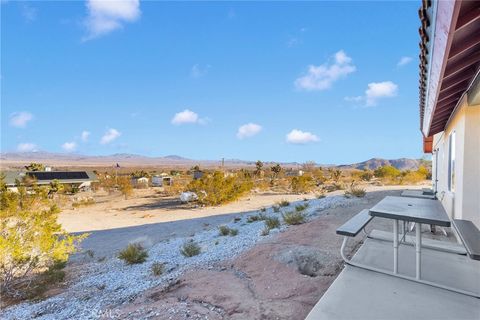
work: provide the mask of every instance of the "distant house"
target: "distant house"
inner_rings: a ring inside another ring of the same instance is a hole
[[[134,177],[133,179],[132,177],[132,184],[136,187],[148,187],[149,182],[149,178],[147,177],[137,177],[139,178]]]
[[[173,178],[167,175],[160,174],[162,175],[156,175],[152,177],[152,186],[160,187],[165,186],[171,186],[173,183]]]
[[[35,179],[37,185],[48,185],[55,180],[62,184],[71,185],[80,188],[89,188],[92,182],[98,181],[97,176],[92,171],[26,171],[10,171],[2,173],[5,175],[5,183],[8,188],[15,188],[17,185],[17,181],[21,182],[25,178]]]
[[[304,175],[304,171],[302,170],[287,169],[286,171],[285,169],[285,176],[290,177],[295,177],[302,176]]]

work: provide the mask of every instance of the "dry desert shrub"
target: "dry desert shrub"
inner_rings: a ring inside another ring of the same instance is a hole
[[[305,222],[305,217],[302,211],[290,211],[285,213],[282,216],[286,224],[291,225],[296,225],[301,224]]]
[[[134,244],[129,244],[125,249],[119,252],[118,258],[124,260],[127,264],[131,265],[132,264],[139,264],[145,262],[148,256],[148,255],[147,251],[143,248],[143,246],[137,243],[132,243]]]
[[[200,254],[201,252],[201,248],[196,242],[192,241],[186,243],[182,246],[180,251],[182,255],[183,255],[186,257],[192,257]]]
[[[152,264],[151,269],[153,275],[156,276],[160,276],[164,273],[165,269],[165,265],[163,263],[159,262],[156,262]]]
[[[280,220],[276,217],[270,217],[265,219],[265,227],[269,229],[269,230],[273,229],[281,227],[280,226]]]
[[[360,198],[365,196],[366,195],[366,191],[365,188],[362,188],[355,185],[355,182],[352,182],[347,190],[345,190],[345,196],[348,197],[355,197]]]
[[[196,193],[199,197],[198,202],[205,205],[218,205],[234,201],[251,191],[254,183],[249,179],[242,178],[237,176],[225,176],[223,172],[219,171],[216,171],[212,174],[206,174],[200,179],[191,181],[186,188],[189,191]]]

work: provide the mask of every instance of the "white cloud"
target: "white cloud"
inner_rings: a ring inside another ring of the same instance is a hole
[[[206,75],[208,72],[211,66],[209,65],[207,65],[203,67],[198,64],[194,64],[191,69],[190,76],[193,78],[199,78]]]
[[[319,91],[331,88],[332,84],[336,81],[347,76],[347,75],[356,71],[356,66],[352,64],[352,60],[342,49],[333,55],[333,62],[328,61],[320,66],[309,65],[307,74],[295,80],[295,85],[297,89],[309,91]]]
[[[16,112],[11,114],[10,117],[10,122],[9,120],[10,125],[19,128],[25,128],[28,122],[32,120],[33,120],[33,116],[31,113],[23,111],[24,112]]]
[[[402,57],[401,58],[397,64],[397,67],[401,67],[406,65],[413,61],[413,58],[406,56]]]
[[[175,125],[190,124],[198,124],[205,125],[210,120],[207,118],[200,118],[198,114],[188,109],[185,109],[185,110],[175,114],[171,121],[171,123]]]
[[[351,102],[360,102],[364,101],[366,106],[373,106],[377,105],[379,99],[385,98],[392,97],[396,96],[398,92],[398,85],[397,85],[391,81],[385,81],[383,82],[373,82],[368,84],[368,88],[365,92],[365,95],[361,96],[345,97],[344,100]]]
[[[102,137],[100,141],[101,144],[107,144],[113,141],[118,138],[121,134],[120,132],[115,129],[111,128],[112,129],[108,129],[104,135]]]
[[[244,125],[243,125],[238,128],[237,137],[238,139],[242,139],[252,137],[256,135],[261,132],[262,128],[263,127],[259,125],[254,123],[249,123]]]
[[[38,150],[36,145],[32,143],[21,143],[17,145],[17,151],[22,152],[33,152]]]
[[[397,95],[398,90],[398,86],[394,83],[390,81],[386,81],[377,83],[373,82],[368,84],[368,88],[365,93],[366,106],[373,106],[377,104],[378,99],[389,97],[393,97]]]
[[[82,131],[81,135],[81,139],[83,142],[87,142],[91,133],[89,131],[83,130],[85,131]]]
[[[64,142],[66,143],[62,144],[62,149],[63,149],[67,152],[72,152],[76,150],[77,146],[78,145],[74,142]]]
[[[115,30],[122,28],[124,22],[134,22],[139,18],[141,13],[139,0],[87,0],[86,4],[88,12],[88,15],[85,21],[85,25],[87,29],[87,35],[82,39],[85,41],[93,39],[107,34]]]
[[[312,142],[317,142],[320,140],[316,135],[309,132],[305,132],[297,129],[295,129],[286,135],[286,140],[288,143],[295,144],[306,144]]]

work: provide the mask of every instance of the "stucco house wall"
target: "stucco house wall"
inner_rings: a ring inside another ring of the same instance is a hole
[[[437,195],[451,218],[472,220],[480,229],[480,105],[469,105],[466,94],[459,104],[459,107],[449,122],[444,132],[439,133],[434,136],[433,145],[434,152],[433,157],[433,171],[436,182]],[[450,137],[454,131],[455,148],[454,185],[453,190],[449,190],[449,167],[450,159],[449,155],[450,143]],[[478,88],[469,94],[478,94]]]

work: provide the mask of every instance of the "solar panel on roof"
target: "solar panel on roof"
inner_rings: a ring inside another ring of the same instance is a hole
[[[38,181],[47,180],[78,180],[89,179],[89,177],[87,173],[83,171],[77,172],[72,172],[28,172],[28,175],[33,177],[37,179]]]

